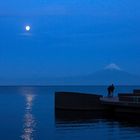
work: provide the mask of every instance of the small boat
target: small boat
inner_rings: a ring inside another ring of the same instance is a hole
[[[55,109],[68,110],[103,110],[104,108],[104,107],[101,103],[100,99],[102,96],[103,95],[91,94],[82,93],[72,92],[56,92],[55,95]]]

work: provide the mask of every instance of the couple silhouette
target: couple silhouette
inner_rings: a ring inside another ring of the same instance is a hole
[[[108,89],[108,97],[113,97],[113,94],[115,87],[112,83],[112,85],[108,86],[107,91]]]

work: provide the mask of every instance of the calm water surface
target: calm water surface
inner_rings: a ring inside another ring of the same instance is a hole
[[[140,138],[140,123],[131,121],[126,119],[122,120],[117,117],[113,117],[106,114],[102,114],[98,112],[63,112],[54,110],[54,91],[76,91],[90,93],[96,93],[104,95],[106,94],[106,86],[58,86],[56,87],[0,87],[0,139],[3,140],[79,140],[97,140],[101,139],[108,140],[125,140],[123,139],[132,140],[134,139],[139,140]],[[116,91],[115,96],[119,92],[131,92],[135,88],[140,88],[140,87],[126,86],[127,87],[122,86],[116,87]]]

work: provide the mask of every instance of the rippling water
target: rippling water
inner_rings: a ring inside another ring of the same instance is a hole
[[[3,140],[46,140],[44,139],[51,140],[84,140],[97,140],[101,139],[108,140],[125,140],[123,139],[132,140],[134,139],[139,140],[140,138],[140,116],[135,116],[131,117],[131,119],[127,116],[120,117],[115,115],[109,114],[104,114],[100,112],[87,112],[55,111],[54,106],[54,91],[77,91],[91,93],[99,93],[105,96],[106,92],[106,86],[98,86],[94,87],[90,86],[78,86],[64,87],[60,87],[0,87],[0,139]],[[122,86],[120,87],[116,87],[116,94],[119,92],[131,92],[135,88],[140,88],[140,87],[131,87],[133,86],[126,87]]]

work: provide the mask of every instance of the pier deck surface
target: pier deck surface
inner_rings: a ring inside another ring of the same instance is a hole
[[[102,97],[101,96],[100,101],[107,102],[115,102],[113,103],[119,102],[119,98],[116,96],[114,97]]]

